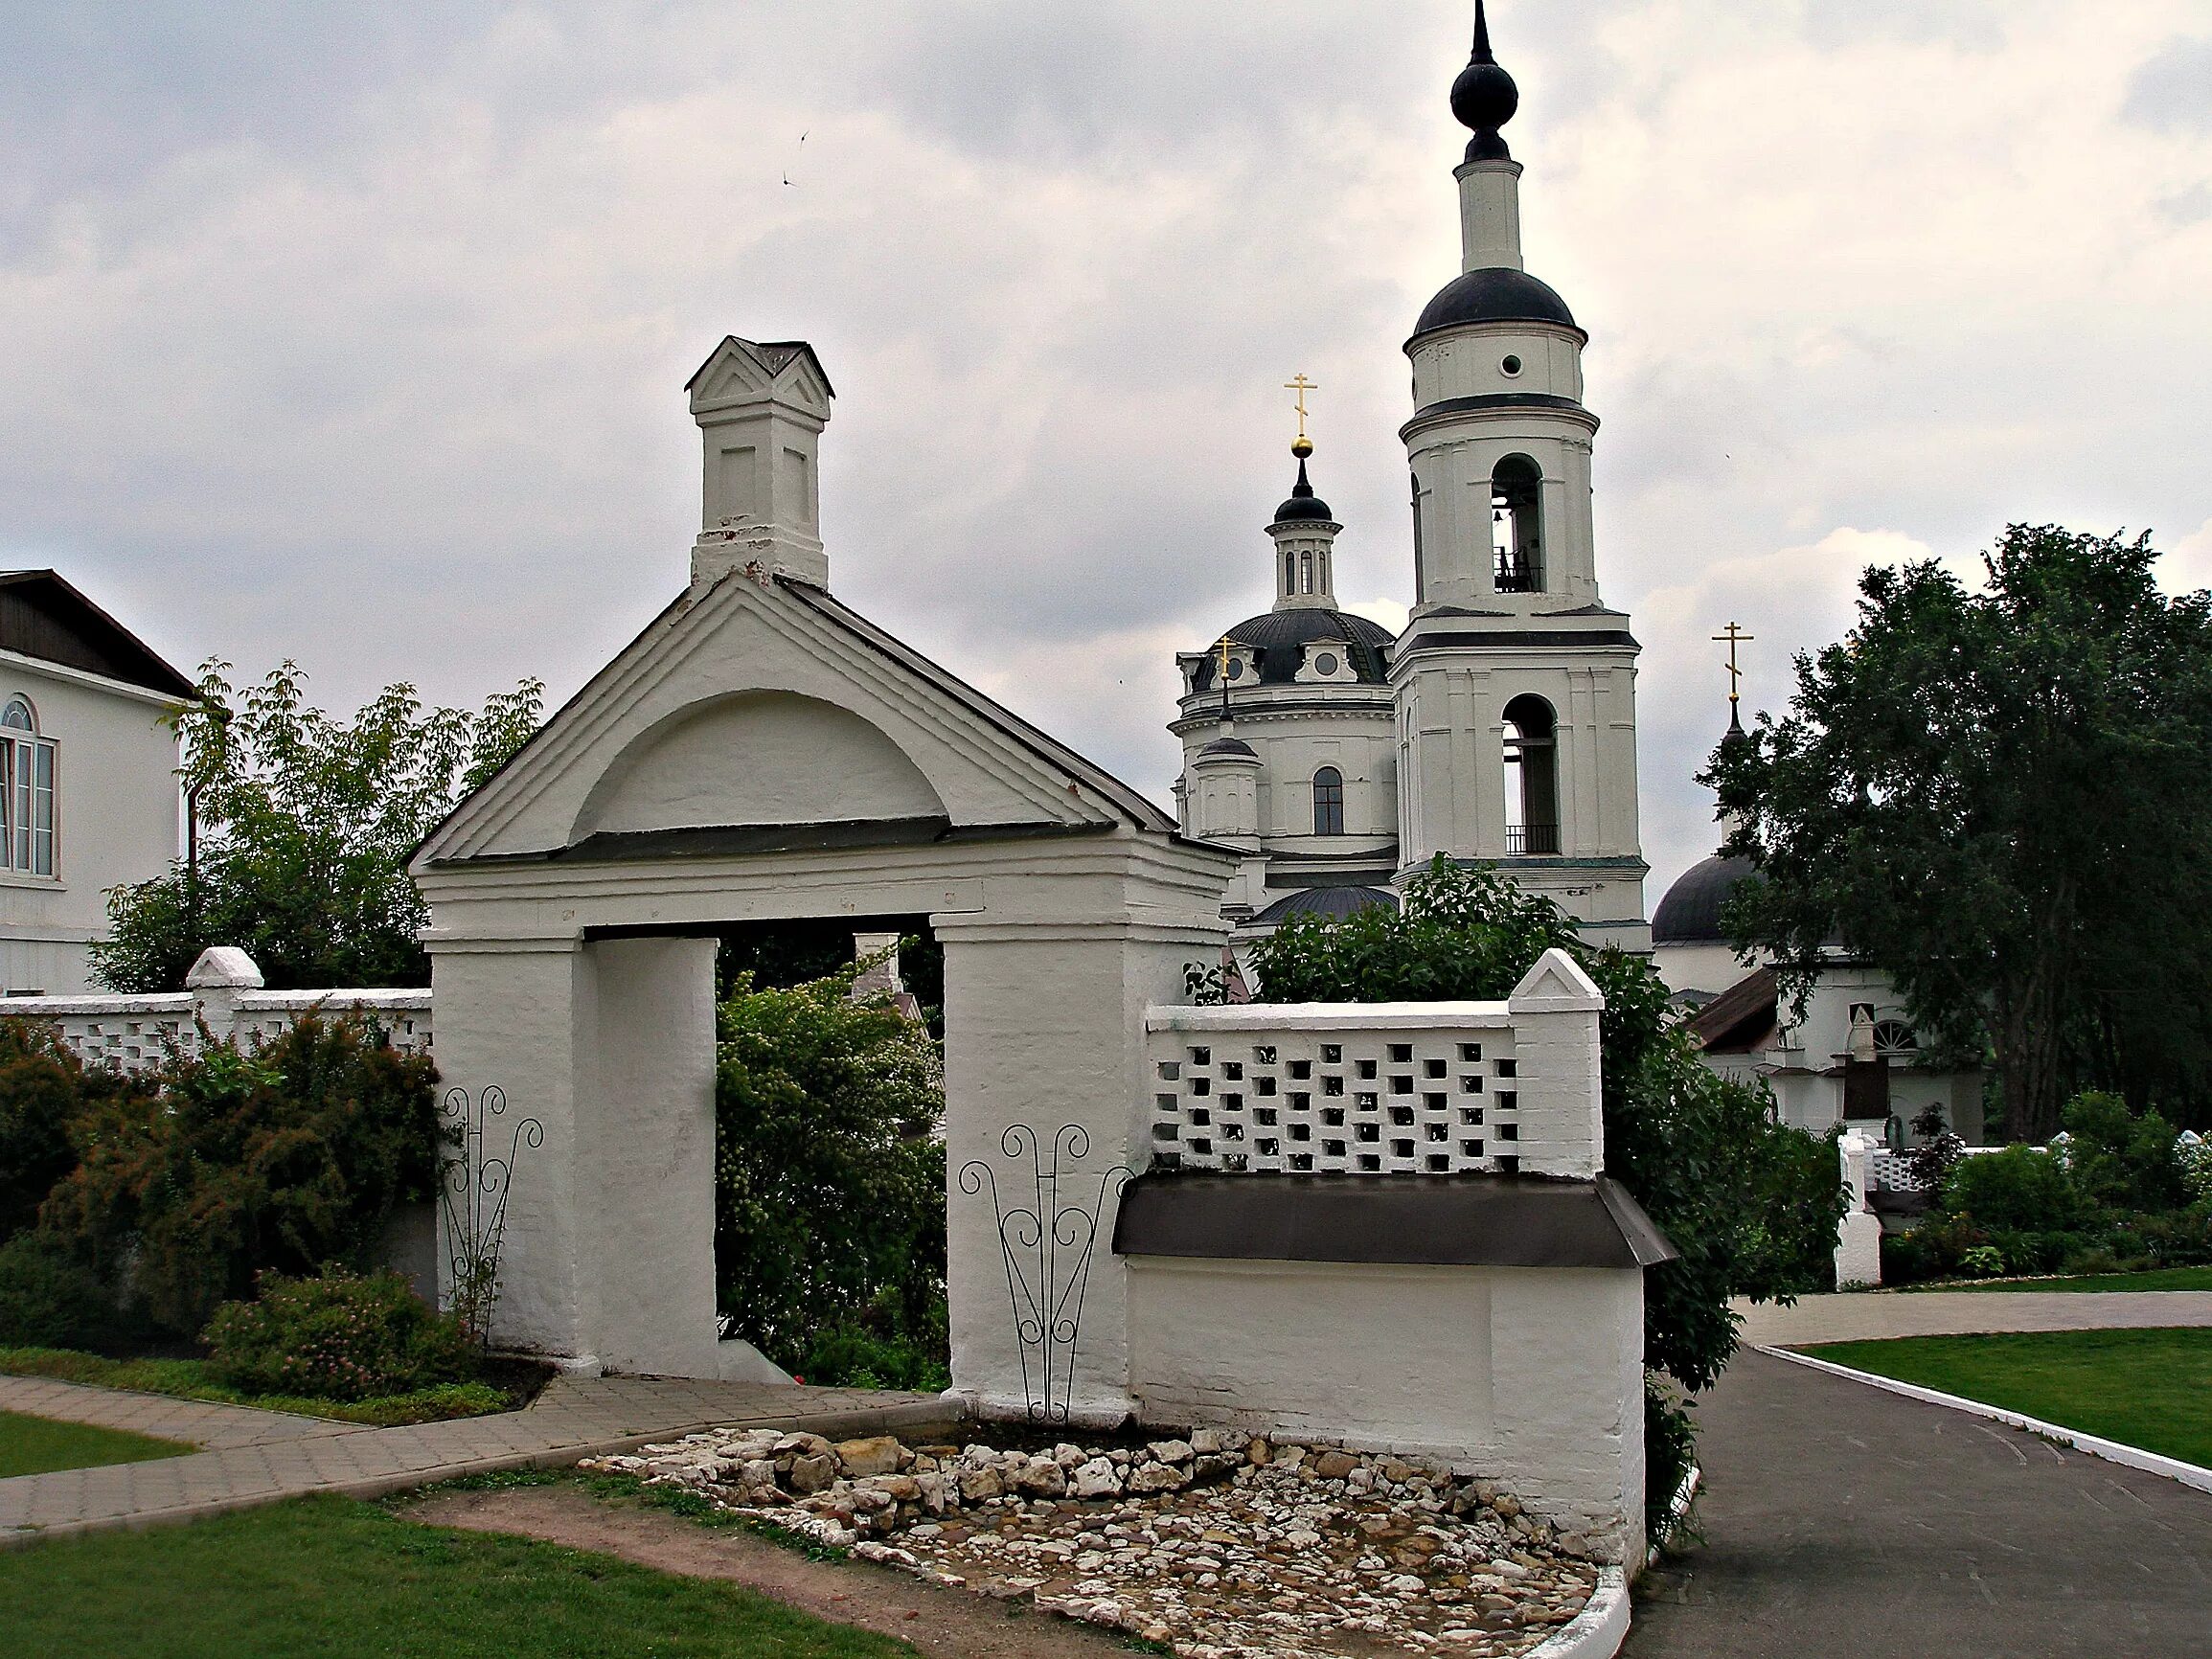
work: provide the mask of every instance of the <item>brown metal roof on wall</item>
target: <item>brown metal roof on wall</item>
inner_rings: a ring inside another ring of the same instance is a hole
[[[1607,1176],[1588,1181],[1491,1173],[1433,1175],[1145,1174],[1129,1184],[1117,1218],[1112,1248],[1124,1256],[1325,1261],[1341,1263],[1638,1268],[1674,1259],[1678,1253],[1628,1192]]]
[[[1688,1023],[1686,1029],[1699,1047],[1707,1052],[1748,1052],[1751,1042],[1764,1035],[1775,1026],[1778,996],[1777,979],[1771,967],[1761,967],[1704,1005]]]
[[[196,694],[194,684],[155,653],[138,638],[52,570],[0,572],[0,648],[188,700]]]

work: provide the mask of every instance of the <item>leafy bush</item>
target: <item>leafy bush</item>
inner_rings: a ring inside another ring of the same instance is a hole
[[[746,973],[718,1011],[717,1094],[717,1265],[718,1308],[734,1329],[785,1368],[814,1378],[810,1352],[841,1331],[866,1330],[875,1341],[908,1345],[941,1362],[944,1354],[945,1153],[935,1134],[944,1107],[941,1055],[927,1032],[885,1005],[847,1000],[856,968],[787,989],[756,989]],[[832,1370],[858,1352],[849,1342],[823,1354]]]
[[[198,1057],[174,1057],[157,1077],[158,1093],[140,1088],[89,1093],[69,1132],[80,1164],[53,1189],[41,1221],[103,1274],[122,1284],[125,1307],[175,1336],[194,1335],[220,1303],[247,1295],[259,1271],[310,1273],[326,1262],[369,1266],[395,1206],[434,1195],[440,1145],[431,1061],[391,1051],[368,1020],[309,1016],[261,1050],[212,1044]]]
[[[2186,1147],[2178,1149],[2182,1183],[2193,1203],[2212,1207],[2212,1139],[2200,1139]]]
[[[1645,1373],[1645,1445],[1647,1468],[1645,1501],[1646,1535],[1653,1546],[1666,1546],[1682,1522],[1673,1511],[1673,1500],[1695,1464],[1696,1426],[1687,1401],[1650,1372]]]
[[[1949,1215],[1969,1216],[1985,1227],[2033,1232],[2070,1231],[2088,1223],[2093,1213],[2060,1160],[2038,1148],[2014,1145],[1997,1151],[1962,1159],[1952,1170],[1939,1196],[1940,1208]]]
[[[898,1336],[883,1336],[862,1326],[841,1325],[814,1333],[794,1374],[810,1385],[900,1389],[937,1392],[950,1386],[944,1333],[920,1342]]]
[[[28,1232],[0,1246],[0,1347],[97,1348],[110,1340],[116,1324],[112,1296],[98,1275],[74,1258],[57,1239]]]
[[[0,1019],[0,1241],[31,1227],[50,1192],[76,1165],[79,1157],[70,1138],[70,1126],[91,1099],[149,1094],[151,1088],[110,1069],[87,1070],[49,1022],[17,1018]]]
[[[2153,1213],[2184,1203],[2187,1193],[2174,1127],[2155,1110],[2135,1116],[2121,1096],[2091,1090],[2076,1097],[2064,1109],[2064,1120],[2069,1139],[2065,1153],[2066,1172],[2083,1198],[2093,1205],[2115,1210]]]
[[[359,1276],[333,1269],[317,1278],[292,1278],[272,1272],[261,1275],[257,1300],[227,1303],[217,1310],[204,1331],[211,1372],[217,1380],[250,1394],[360,1400],[466,1381],[473,1374],[474,1351],[456,1319],[429,1308],[397,1272]]]

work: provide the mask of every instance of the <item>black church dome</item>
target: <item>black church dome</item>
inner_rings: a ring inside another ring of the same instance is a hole
[[[1653,916],[1652,928],[1653,944],[1725,943],[1721,909],[1738,882],[1754,873],[1748,857],[1714,855],[1691,867],[1669,889]]]
[[[1417,324],[1413,338],[1454,326],[1478,323],[1530,322],[1578,327],[1564,300],[1545,283],[1520,270],[1499,266],[1470,270],[1447,284],[1425,307]]]

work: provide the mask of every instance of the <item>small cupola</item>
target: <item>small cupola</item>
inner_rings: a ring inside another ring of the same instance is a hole
[[[1314,492],[1307,465],[1315,448],[1304,430],[1303,392],[1313,388],[1301,375],[1291,384],[1300,390],[1299,431],[1290,448],[1298,468],[1289,496],[1282,502],[1266,531],[1275,543],[1275,571],[1278,593],[1273,609],[1335,609],[1333,582],[1334,543],[1342,527],[1334,520],[1329,505]]]

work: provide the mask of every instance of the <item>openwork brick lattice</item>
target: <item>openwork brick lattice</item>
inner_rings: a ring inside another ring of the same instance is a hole
[[[1160,1167],[1228,1172],[1441,1174],[1476,1170],[1511,1172],[1519,1169],[1518,1079],[1514,1028],[1500,1004],[1429,1005],[1401,1014],[1390,1005],[1276,1005],[1261,1009],[1153,1010],[1150,1023],[1151,1149]]]
[[[410,1054],[428,1054],[432,1037],[431,993],[425,989],[338,989],[298,992],[247,991],[228,998],[197,997],[189,992],[125,996],[0,998],[0,1017],[23,1017],[52,1023],[64,1042],[84,1063],[133,1072],[157,1066],[172,1052],[191,1057],[202,1048],[202,1027],[213,1039],[228,1037],[249,1051],[276,1040],[311,1011],[331,1019],[355,1013],[375,1018],[395,1050]]]

